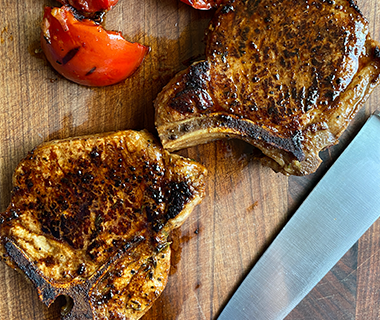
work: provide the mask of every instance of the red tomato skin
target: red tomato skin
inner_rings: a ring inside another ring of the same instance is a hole
[[[101,11],[109,10],[117,4],[118,0],[57,0],[61,3],[65,5],[67,4],[72,6],[78,10],[83,12],[87,12],[91,13]]]
[[[144,46],[137,43],[130,43],[123,38],[120,32],[107,31],[100,25],[91,20],[87,19],[79,20],[75,18],[72,9],[68,6],[63,6],[60,8],[54,8],[46,7],[43,21],[41,26],[42,30],[41,35],[41,46],[48,60],[56,71],[68,79],[76,83],[87,86],[106,86],[115,84],[122,81],[135,72],[142,62],[149,51],[149,47]]]
[[[208,10],[218,6],[223,0],[180,0],[183,2],[197,9],[204,10]]]

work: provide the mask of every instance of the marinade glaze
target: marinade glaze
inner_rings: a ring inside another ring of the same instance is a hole
[[[378,43],[370,39],[367,21],[354,3],[346,0],[334,1],[296,1],[292,0],[262,1],[237,0],[227,2],[219,8],[210,24],[207,36],[206,59],[193,65],[179,74],[165,87],[156,100],[156,124],[164,147],[173,150],[218,138],[233,137],[244,139],[259,148],[270,160],[272,167],[287,174],[306,174],[315,171],[320,162],[318,151],[333,144],[378,82],[380,61]]]
[[[0,250],[3,260],[12,267],[21,269],[36,286],[41,300],[49,306],[59,294],[69,296],[74,300],[74,307],[62,319],[73,319],[86,313],[90,319],[139,319],[150,307],[165,288],[170,267],[170,246],[167,239],[171,231],[182,224],[193,208],[203,197],[205,190],[205,169],[196,162],[165,152],[148,132],[123,131],[113,133],[49,142],[35,148],[17,167],[14,174],[14,186],[10,205],[4,213],[0,214]]]

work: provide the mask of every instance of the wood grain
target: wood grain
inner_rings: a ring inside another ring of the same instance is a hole
[[[122,83],[108,88],[86,88],[65,80],[50,68],[39,49],[39,26],[45,5],[57,5],[55,1],[0,0],[0,210],[4,210],[10,199],[12,172],[19,161],[37,144],[51,139],[123,129],[148,129],[154,133],[154,112],[152,103],[158,93],[174,74],[202,56],[204,48],[203,35],[212,13],[197,11],[176,0],[120,0],[118,5],[107,14],[105,25],[107,29],[120,30],[128,40],[140,42],[151,47],[151,52],[140,69],[129,79]],[[238,285],[272,240],[320,178],[357,132],[368,116],[379,106],[380,88],[376,90],[344,135],[338,145],[322,153],[324,163],[315,174],[305,177],[287,177],[276,173],[252,160],[253,147],[238,141],[220,141],[184,150],[179,153],[205,164],[209,171],[207,196],[201,205],[197,207],[181,229],[173,234],[173,267],[167,288],[151,310],[144,316],[143,320],[192,320],[215,319]],[[380,224],[378,221],[321,281],[289,316],[287,320],[335,319],[340,320],[371,320],[380,318]],[[40,303],[33,288],[22,276],[1,263],[0,268],[0,320],[59,320],[60,298],[49,310]],[[359,0],[359,6],[370,22],[370,28],[373,38],[380,40],[380,5],[377,0]]]

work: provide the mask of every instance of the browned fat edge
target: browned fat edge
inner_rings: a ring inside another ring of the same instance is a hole
[[[200,129],[213,127],[214,128],[220,128],[226,137],[230,134],[235,134],[239,135],[241,139],[248,140],[253,140],[262,141],[277,148],[279,148],[293,155],[298,161],[302,161],[305,159],[305,155],[302,149],[302,143],[303,139],[301,130],[296,130],[291,137],[285,138],[272,135],[262,127],[258,126],[247,120],[237,118],[231,115],[221,114],[215,114],[206,118],[199,117],[179,125],[174,132],[173,132],[168,136],[168,140],[174,141],[184,136],[189,132],[194,132]],[[225,134],[223,130],[226,130]]]
[[[74,302],[73,309],[63,318],[67,320],[93,319],[92,306],[91,307],[90,294],[92,289],[104,276],[110,268],[114,265],[128,252],[138,244],[145,240],[144,236],[140,235],[133,238],[117,251],[111,259],[101,267],[89,278],[84,280],[80,279],[74,280],[70,283],[66,284],[56,283],[51,283],[40,273],[35,265],[21,249],[9,238],[5,238],[5,248],[8,254],[36,287],[40,299],[45,305],[50,306],[59,295],[65,295],[71,297]]]

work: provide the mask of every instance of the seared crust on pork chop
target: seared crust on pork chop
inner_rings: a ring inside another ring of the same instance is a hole
[[[206,59],[194,64],[173,78],[155,100],[157,130],[164,147],[171,151],[222,138],[240,138],[259,148],[266,156],[266,161],[276,170],[286,174],[303,175],[314,172],[320,164],[319,151],[337,143],[340,136],[379,81],[380,67],[380,45],[370,38],[367,21],[352,0],[323,1],[287,0],[229,0],[219,8],[209,27],[207,38]]]
[[[170,267],[170,246],[167,239],[171,231],[181,225],[195,206],[204,197],[206,168],[195,162],[167,152],[155,141],[154,137],[145,131],[123,131],[119,132],[47,142],[34,149],[16,168],[13,178],[14,186],[10,205],[4,213],[0,214],[0,254],[7,264],[24,272],[37,288],[40,299],[48,306],[60,295],[70,296],[74,303],[73,309],[67,311],[62,319],[138,319],[149,309],[165,287]]]

